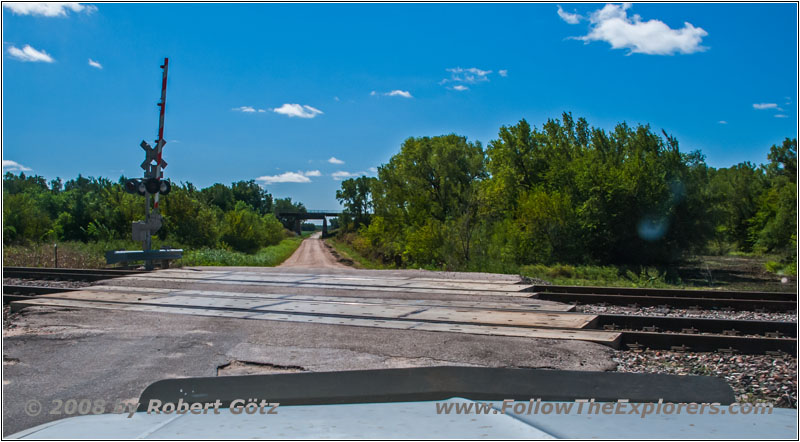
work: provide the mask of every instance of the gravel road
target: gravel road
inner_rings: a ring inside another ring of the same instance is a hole
[[[339,263],[333,255],[326,248],[321,239],[321,232],[316,232],[302,242],[299,248],[285,261],[279,266],[284,268],[291,267],[316,268],[347,268],[343,264]]]

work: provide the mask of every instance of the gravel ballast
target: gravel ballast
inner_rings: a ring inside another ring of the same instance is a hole
[[[797,408],[798,399],[797,386],[797,358],[787,355],[778,357],[767,355],[729,355],[718,353],[699,353],[646,350],[641,352],[629,351],[617,351],[614,358],[618,364],[617,371],[624,372],[672,374],[683,375],[709,375],[724,378],[734,390],[738,402],[769,402],[780,408]]]
[[[591,304],[577,306],[576,311],[595,314],[606,314],[673,317],[688,318],[718,319],[796,322],[797,318],[797,313],[740,311],[724,310],[700,309],[685,309],[666,307],[632,307]]]
[[[618,363],[617,372],[655,373],[685,375],[708,375],[720,377],[726,380],[733,389],[738,402],[769,402],[780,408],[797,408],[798,399],[797,386],[797,358],[789,355],[778,356],[764,355],[734,355],[719,353],[685,352],[647,350],[643,351],[617,351],[614,360]],[[750,320],[786,322],[797,322],[797,313],[740,311],[707,309],[685,309],[665,307],[634,307],[589,304],[578,306],[576,310],[585,313],[648,316],[713,319]]]
[[[55,280],[23,279],[25,278],[3,278],[3,285],[23,286],[42,287],[67,288],[83,288],[91,285],[94,283],[83,281]]]

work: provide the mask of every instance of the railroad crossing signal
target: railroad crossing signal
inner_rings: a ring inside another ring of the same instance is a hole
[[[157,140],[157,146],[154,148],[149,145],[146,141],[142,141],[140,145],[146,153],[146,160],[141,164],[141,168],[145,170],[145,177],[155,178],[159,178],[159,173],[158,168],[163,169],[167,167],[167,163],[161,158],[161,153],[166,142],[163,140]],[[162,176],[163,172],[161,172]]]
[[[148,178],[144,179],[129,179],[124,184],[124,188],[127,193],[138,194],[144,196],[148,194],[154,195],[157,194],[166,196],[171,190],[171,183],[169,180],[165,180],[154,178]]]
[[[151,251],[152,234],[159,230],[162,224],[162,218],[159,212],[159,196],[168,194],[171,189],[171,182],[163,179],[163,169],[167,167],[167,163],[163,160],[162,155],[163,148],[166,143],[163,136],[165,111],[168,64],[168,58],[165,58],[163,65],[161,97],[160,102],[156,104],[160,107],[158,137],[155,141],[155,147],[151,147],[146,141],[141,141],[140,146],[145,152],[145,161],[140,165],[145,172],[143,178],[128,179],[124,184],[125,191],[132,194],[138,194],[145,197],[145,221],[132,222],[132,234],[133,240],[143,242],[143,251],[123,251],[107,252],[106,257],[108,264],[130,260],[144,259],[146,268],[153,269],[153,260],[165,260],[179,258],[182,254],[182,250],[161,250]],[[151,195],[154,201],[151,210]]]

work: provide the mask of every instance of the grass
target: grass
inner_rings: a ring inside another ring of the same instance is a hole
[[[779,276],[783,276],[788,275],[793,276],[797,276],[797,264],[796,260],[787,263],[776,261],[769,260],[765,264],[765,269],[769,272]]]
[[[732,290],[763,290],[788,292],[796,290],[796,260],[786,260],[776,256],[757,256],[735,252],[719,256],[698,256],[667,271],[661,268],[556,264],[552,265],[500,266],[477,262],[475,268],[470,267],[469,271],[486,271],[502,273],[515,273],[561,285],[672,288],[710,288]],[[174,266],[275,266],[287,259],[312,232],[304,231],[300,237],[287,238],[277,245],[266,247],[251,255],[223,249],[206,249],[192,250],[174,242],[154,240],[153,248],[164,247],[184,248],[184,258],[173,263]],[[109,250],[138,250],[142,246],[134,241],[116,240],[99,242],[58,242],[58,266],[64,268],[106,268],[104,253]],[[54,246],[51,242],[21,245],[7,245],[3,247],[3,264],[9,266],[54,267]],[[395,269],[394,265],[385,263],[369,255],[369,245],[360,243],[355,236],[345,234],[324,239],[344,260],[351,260],[355,267],[367,269]]]
[[[189,266],[275,266],[287,259],[299,246],[303,239],[314,232],[303,232],[303,236],[284,239],[279,244],[263,248],[253,255],[222,249],[204,249],[192,250],[173,243],[154,240],[153,247],[183,248],[185,250],[183,259],[172,262],[172,267]],[[112,250],[141,250],[141,243],[116,239],[115,241],[92,242],[85,243],[76,241],[58,243],[58,268],[106,268],[105,252]],[[3,265],[8,266],[41,267],[54,267],[54,243],[37,243],[22,245],[3,245]]]
[[[90,242],[86,243],[78,241],[61,242],[57,243],[58,261],[58,267],[65,268],[101,268],[106,266],[104,252],[110,250],[137,249],[141,247],[140,243],[121,241]],[[56,249],[54,243],[35,243],[23,245],[3,245],[3,265],[8,266],[39,267],[55,267],[55,253]]]
[[[251,266],[268,267],[278,265],[291,256],[303,240],[303,236],[284,239],[277,245],[265,247],[254,254],[249,254],[221,249],[205,249],[186,251],[182,259],[175,262],[175,267],[182,266]]]
[[[521,275],[548,281],[558,285],[596,285],[626,287],[655,287],[664,288],[677,286],[666,281],[665,275],[654,268],[643,269],[636,272],[615,266],[577,266],[556,264],[551,266],[543,265],[531,265],[519,267],[515,265],[494,266],[488,269],[485,262],[482,268],[471,268],[467,271],[509,273],[517,273]],[[351,234],[333,236],[325,240],[342,258],[352,260],[356,268],[373,269],[396,269],[394,265],[388,265],[359,252],[350,241],[357,241],[358,237]],[[426,270],[442,270],[431,267]]]
[[[732,255],[730,256],[697,256],[687,261],[667,268],[643,267],[576,265],[527,265],[519,268],[519,274],[548,281],[556,285],[670,288],[773,291],[788,292],[796,291],[796,261],[786,263],[770,261],[763,257]]]
[[[557,285],[592,286],[637,287],[650,287],[659,288],[682,287],[681,282],[673,283],[667,282],[665,273],[655,268],[642,268],[637,271],[615,266],[571,265],[557,264],[548,266],[540,264],[520,266],[519,273],[524,276],[545,280]]]
[[[546,281],[558,285],[628,287],[637,288],[657,288],[749,290],[790,292],[796,290],[796,262],[770,261],[770,257],[731,253],[720,256],[697,256],[667,267],[628,265],[598,265],[540,264],[519,266],[512,263],[474,262],[467,268],[459,271],[516,274]],[[325,240],[343,258],[353,261],[355,267],[369,269],[393,269],[397,267],[381,260],[370,253],[369,245],[355,233],[341,233]],[[434,267],[427,270],[442,270]]]
[[[357,252],[351,245],[344,241],[338,239],[338,237],[331,237],[324,240],[328,245],[330,245],[342,258],[352,260],[355,268],[372,269],[391,269],[396,267],[386,265],[364,256]]]

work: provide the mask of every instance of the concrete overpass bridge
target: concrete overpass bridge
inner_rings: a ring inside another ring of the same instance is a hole
[[[301,234],[301,226],[303,221],[310,220],[323,220],[323,235],[327,235],[327,217],[338,217],[342,215],[341,210],[309,210],[305,212],[280,212],[277,214],[279,217],[294,218],[294,229],[297,234]]]

